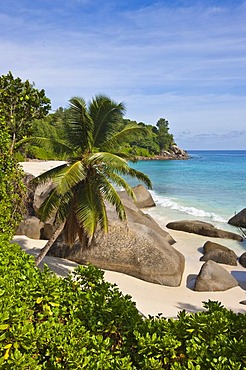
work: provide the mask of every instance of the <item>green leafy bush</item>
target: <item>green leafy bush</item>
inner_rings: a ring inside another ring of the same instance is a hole
[[[22,181],[22,173],[15,158],[10,152],[10,136],[5,121],[0,118],[0,237],[9,240],[13,237],[15,230],[21,220],[25,207],[25,188]]]
[[[245,341],[246,327],[246,315],[232,313],[216,302],[209,302],[205,304],[206,311],[190,315],[184,311],[180,312],[178,319],[166,319],[160,316],[156,317],[142,318],[129,296],[123,296],[115,286],[104,281],[103,272],[92,266],[84,267],[80,266],[72,275],[62,279],[51,273],[46,266],[42,272],[34,266],[34,258],[21,251],[18,245],[3,240],[0,244],[0,369],[14,370],[69,369],[107,369],[143,370],[156,369],[226,369],[240,370],[246,368],[246,345]]]
[[[1,242],[0,251],[0,369],[110,369],[114,368],[131,369],[131,360],[129,350],[133,344],[134,340],[133,330],[142,319],[130,297],[123,297],[117,288],[103,280],[103,272],[91,266],[87,267],[79,267],[73,275],[63,279],[55,276],[46,267],[42,273],[34,265],[33,257],[23,253],[18,245]]]
[[[179,313],[178,319],[150,318],[144,322],[145,327],[142,333],[137,333],[138,341],[138,347],[137,351],[139,358],[138,363],[141,369],[192,369],[196,370],[219,369],[223,370],[246,369],[246,343],[245,339],[246,331],[246,314],[237,314],[225,308],[218,302],[209,301],[203,305],[208,309],[191,315],[184,311]],[[150,364],[155,364],[152,368]]]

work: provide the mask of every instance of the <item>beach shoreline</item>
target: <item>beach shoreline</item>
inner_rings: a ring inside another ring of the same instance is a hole
[[[185,256],[185,268],[180,287],[170,287],[146,282],[125,274],[112,271],[105,271],[105,279],[111,283],[115,283],[123,294],[129,294],[132,298],[140,312],[146,316],[150,315],[155,316],[161,313],[165,317],[177,317],[178,313],[184,309],[189,312],[196,312],[203,309],[203,302],[210,300],[221,302],[227,308],[237,312],[246,313],[246,307],[238,302],[246,299],[246,269],[239,264],[236,266],[220,265],[236,277],[239,282],[240,286],[231,289],[223,292],[197,292],[193,290],[194,282],[197,275],[204,262],[198,261],[202,255],[201,250],[208,237],[171,230],[165,229],[165,226],[161,225],[177,242],[172,246]],[[46,256],[44,262],[56,273],[60,276],[65,276],[75,268],[77,264],[70,261],[54,257]],[[26,173],[32,174],[35,176],[64,162],[58,161],[32,161],[28,162],[22,162],[21,165]],[[16,242],[28,253],[36,255],[46,242],[45,240],[30,239],[25,236],[16,235],[12,240]],[[223,239],[209,238],[210,240],[230,247],[232,241]],[[239,244],[234,247],[235,253],[239,256],[243,247]]]

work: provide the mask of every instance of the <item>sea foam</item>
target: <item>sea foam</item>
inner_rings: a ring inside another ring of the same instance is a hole
[[[154,191],[151,191],[151,194],[156,204],[162,207],[169,208],[180,212],[183,213],[197,217],[207,218],[212,221],[218,222],[227,223],[227,220],[212,212],[207,212],[207,211],[190,206],[186,206],[179,204],[177,200],[171,198],[167,198],[162,196],[158,194]]]

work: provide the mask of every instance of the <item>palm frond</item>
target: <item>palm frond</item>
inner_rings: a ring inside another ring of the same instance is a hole
[[[106,176],[102,175],[99,177],[98,175],[98,179],[100,182],[100,192],[105,200],[106,200],[115,207],[117,213],[119,218],[121,221],[126,220],[126,214],[124,206],[119,196],[112,183],[108,180]]]
[[[59,220],[64,221],[69,217],[71,212],[73,212],[72,203],[73,205],[74,197],[74,189],[71,189],[65,194],[61,197],[60,195],[60,203],[56,213],[56,219]]]
[[[74,156],[75,152],[74,148],[68,145],[68,143],[62,142],[56,139],[52,139],[52,138],[47,141],[47,147],[48,151],[50,148],[54,154],[60,157],[62,156],[67,158],[71,158]]]
[[[112,185],[112,186],[116,185],[121,188],[122,187],[133,200],[136,200],[136,197],[134,193],[132,188],[124,178],[118,175],[118,174],[108,170],[105,170],[103,173],[105,177],[106,177],[111,181]]]
[[[117,103],[112,100],[104,95],[97,95],[89,104],[88,112],[94,123],[94,130],[93,137],[94,147],[101,148],[108,134],[109,130],[117,131],[116,125],[119,120],[123,115],[125,111],[125,107],[123,103]]]
[[[52,180],[65,170],[68,165],[68,163],[66,162],[62,164],[47,171],[34,178],[34,179],[30,181],[35,185],[43,184],[49,181],[50,180]]]
[[[145,184],[147,185],[148,189],[152,189],[152,183],[148,176],[143,173],[142,172],[137,170],[130,167],[129,168],[129,172],[126,174],[134,178],[136,178],[141,181]]]
[[[59,207],[61,202],[61,198],[59,194],[57,192],[55,188],[49,193],[49,194],[42,204],[41,205],[38,212],[42,221],[46,221],[48,219],[52,216],[55,216]]]
[[[101,168],[107,169],[111,171],[112,173],[116,173],[124,175],[128,175],[131,177],[135,177],[144,183],[150,189],[152,188],[152,184],[151,181],[148,176],[143,173],[140,171],[136,170],[129,166],[128,162],[125,159],[118,156],[112,153],[104,152],[99,152],[91,155],[88,160],[91,164],[91,165],[95,164],[100,163]]]
[[[112,153],[106,152],[97,152],[88,157],[88,163],[92,164],[90,165],[101,164],[105,166],[109,166],[121,169],[122,168],[123,168],[127,169],[128,165],[127,161],[125,159],[118,156]]]
[[[131,141],[136,138],[139,138],[139,135],[146,133],[147,133],[147,130],[143,127],[136,124],[128,124],[128,125],[124,127],[121,131],[115,133],[112,129],[109,133],[105,141],[104,142],[104,148],[109,149],[113,149],[117,145],[121,145],[122,143]]]
[[[50,142],[51,141],[47,138],[43,137],[39,137],[29,136],[30,137],[25,137],[15,143],[15,145],[16,149],[17,149],[23,146],[23,145],[28,143],[29,144],[40,146],[47,143],[48,142]]]
[[[86,178],[86,171],[82,161],[77,161],[75,162],[70,164],[61,171],[55,176],[53,177],[53,181],[56,187],[57,192],[61,195],[63,195],[66,193]]]
[[[81,148],[85,151],[90,151],[92,150],[94,123],[87,111],[86,103],[85,103],[84,99],[78,97],[74,97],[70,99],[70,106],[68,110],[68,117],[66,125],[66,139],[71,146],[76,150]]]
[[[78,191],[76,195],[76,202],[74,211],[76,214],[77,222],[85,231],[90,243],[95,233],[97,226],[100,217],[106,217],[106,212],[104,212],[104,204],[102,204],[102,200],[100,192],[95,188],[94,183],[92,178],[90,181],[85,181]],[[107,220],[104,220],[103,223],[107,230]]]

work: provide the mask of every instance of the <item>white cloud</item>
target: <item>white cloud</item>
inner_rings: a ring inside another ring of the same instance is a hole
[[[245,6],[241,1],[229,8],[226,1],[222,6],[207,6],[205,1],[193,2],[193,6],[167,7],[164,2],[135,9],[123,10],[114,2],[101,3],[99,8],[94,1],[72,0],[68,1],[38,2],[31,6],[29,1],[18,2],[11,0],[7,8],[2,6],[0,17],[2,31],[0,37],[0,73],[6,74],[10,69],[14,75],[35,82],[38,88],[45,88],[47,95],[52,99],[53,107],[66,106],[69,98],[75,95],[82,95],[87,100],[97,93],[106,93],[115,99],[126,103],[128,110],[127,117],[153,124],[162,116],[169,120],[173,132],[177,135],[182,131],[191,131],[195,134],[210,132],[219,133],[222,129],[229,130],[231,126],[236,127],[239,131],[245,127],[246,107],[245,88],[246,42]],[[16,12],[9,11],[16,3]]]

